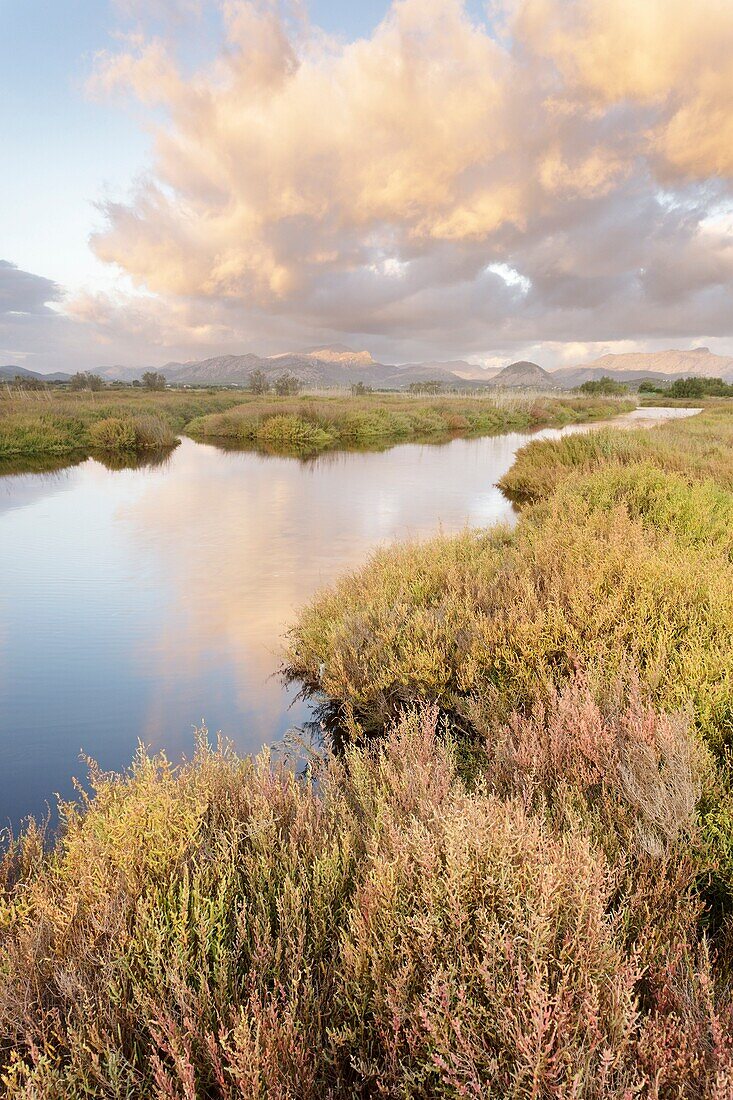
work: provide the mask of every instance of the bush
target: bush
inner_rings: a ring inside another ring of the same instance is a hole
[[[88,433],[91,446],[106,450],[133,450],[136,446],[136,436],[134,422],[130,419],[115,417],[107,417],[90,425]]]
[[[623,395],[629,392],[628,386],[608,376],[603,376],[599,379],[595,380],[589,380],[581,384],[578,388],[579,392],[590,395],[601,395],[606,396]]]
[[[149,371],[142,374],[142,387],[150,391],[160,391],[165,390],[167,384],[165,376],[161,372]]]
[[[107,417],[91,424],[88,433],[91,446],[107,451],[142,450],[170,446],[176,443],[176,438],[170,428],[158,418],[150,414],[132,418]]]
[[[678,398],[698,398],[707,396],[724,397],[733,396],[733,385],[729,385],[719,378],[709,378],[692,376],[681,379],[676,379],[666,391],[668,396]]]
[[[82,390],[99,391],[103,389],[104,384],[101,376],[88,372],[77,372],[69,379],[69,386],[71,390]]]
[[[176,436],[168,425],[158,417],[149,414],[135,417],[133,421],[136,449],[141,450],[174,446],[177,441]]]
[[[529,710],[579,669],[600,689],[629,665],[638,668],[644,697],[665,710],[692,704],[699,727],[715,747],[733,741],[733,570],[727,521],[732,505],[730,495],[701,486],[689,507],[678,513],[673,504],[681,485],[655,472],[657,488],[637,489],[633,476],[609,490],[596,482],[576,483],[527,514],[514,531],[473,532],[379,551],[368,565],[321,595],[303,612],[289,639],[286,675],[338,703],[358,731],[380,731],[404,702],[417,697],[431,699],[475,729],[477,708],[499,720],[514,708]]]
[[[259,443],[300,450],[317,450],[329,444],[331,440],[326,433],[296,416],[287,415],[269,417],[258,427],[256,437]]]
[[[608,469],[611,465],[628,466],[640,463],[653,465],[665,472],[681,473],[687,479],[713,479],[721,486],[733,489],[733,465],[730,461],[730,450],[733,445],[733,418],[724,405],[689,418],[669,421],[653,428],[619,431],[609,428],[552,440],[537,440],[520,449],[511,468],[499,481],[499,486],[512,498],[521,502],[531,502],[547,498],[562,481],[572,475]]]
[[[263,395],[269,393],[270,389],[270,384],[268,379],[264,372],[260,370],[255,370],[250,373],[248,381],[248,388],[253,395]]]
[[[660,764],[668,749],[682,760],[691,742],[683,726],[651,713],[620,712],[607,729],[580,687],[524,732],[514,723],[503,740],[517,749],[514,759],[484,759],[468,785],[461,774],[456,747],[431,710],[410,713],[379,752],[351,748],[343,761],[321,765],[312,784],[263,755],[255,763],[200,745],[194,761],[178,770],[140,753],[129,775],[92,774],[92,801],[64,809],[65,834],[49,852],[34,827],[13,845],[1,867],[0,1069],[9,1099],[99,1097],[275,1097],[308,1100],[367,1097],[553,1096],[623,1100],[630,1095],[711,1097],[731,1072],[731,1005],[725,985],[714,982],[714,960],[698,932],[693,868],[675,829],[662,828],[650,852],[647,790],[681,822],[683,837],[694,827],[678,797],[679,771]],[[548,818],[541,800],[512,793],[537,786],[523,744],[533,731],[561,744],[543,757],[556,787],[563,760],[575,761],[567,778],[591,809],[599,797],[617,800],[623,826],[605,846],[577,820]],[[602,761],[604,796],[594,796],[565,722],[587,720],[599,728],[609,745]],[[649,750],[650,787],[630,787],[617,761],[639,733]]]

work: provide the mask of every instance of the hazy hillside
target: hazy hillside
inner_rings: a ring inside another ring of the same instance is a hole
[[[608,376],[619,382],[635,386],[642,381],[650,380],[658,384],[675,376],[662,374],[648,370],[639,371],[623,370],[615,370],[611,368],[573,367],[575,368],[563,368],[552,371],[551,376],[558,387],[565,389],[572,389],[588,381],[595,381]]]
[[[733,382],[733,358],[714,354],[707,347],[688,350],[671,349],[659,352],[608,354],[589,362],[548,372],[533,361],[514,362],[500,370],[483,368],[463,360],[417,362],[399,365],[379,363],[367,350],[356,350],[345,345],[335,344],[264,357],[252,353],[223,355],[197,361],[170,362],[159,368],[143,367],[104,366],[97,371],[105,380],[129,382],[140,378],[147,369],[159,369],[172,384],[247,386],[252,371],[261,370],[271,381],[288,370],[309,387],[346,388],[357,381],[376,388],[405,389],[412,384],[438,380],[447,387],[470,388],[483,384],[521,388],[570,389],[608,374],[622,382],[634,384],[648,378],[660,380],[692,375],[721,378]],[[67,380],[69,375],[59,373],[42,375],[22,367],[0,365],[0,380],[12,379],[17,374],[48,380]]]
[[[33,371],[26,368],[15,365],[2,365],[0,368],[0,381],[12,380],[19,375],[25,378],[43,381],[47,382],[52,381],[66,381],[71,377],[69,374],[61,372],[47,373],[46,374]]]
[[[372,387],[403,389],[412,383],[439,380],[447,386],[467,386],[490,381],[496,372],[483,369],[464,361],[414,363],[401,365],[382,364],[374,360],[368,350],[355,350],[344,345],[337,344],[310,348],[303,351],[264,357],[253,354],[219,356],[200,361],[170,362],[159,368],[170,383],[198,385],[247,385],[252,372],[259,369],[271,380],[289,370],[308,386],[345,387],[360,381]],[[107,380],[131,381],[140,377],[147,367],[131,368],[113,366],[100,369],[99,373]]]
[[[639,380],[649,375],[666,377],[687,376],[719,377],[729,380],[733,379],[733,357],[720,356],[713,353],[706,346],[689,350],[671,349],[659,352],[607,354],[597,359],[573,368],[563,368],[553,372],[552,377],[564,386],[574,386],[588,380],[598,378],[605,374],[614,376],[623,381]]]

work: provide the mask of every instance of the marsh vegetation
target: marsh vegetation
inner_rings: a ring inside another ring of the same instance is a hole
[[[723,1100],[733,1084],[733,798],[729,758],[733,729],[733,494],[730,453],[733,411],[721,403],[692,418],[649,430],[597,431],[527,445],[506,480],[523,504],[516,526],[470,531],[386,549],[310,602],[288,636],[287,673],[336,710],[342,735],[340,754],[301,748],[300,772],[267,751],[254,761],[201,738],[194,760],[179,767],[140,751],[129,773],[91,772],[92,794],[62,808],[62,827],[52,846],[33,824],[9,845],[0,872],[0,1048],[8,1097],[288,1098],[441,1097]]]
[[[236,403],[236,396],[226,392],[211,392],[123,390],[18,390],[0,387],[0,459],[12,459],[80,455],[96,451],[103,452],[143,451],[173,446],[177,435],[191,419],[206,413],[225,409]]]
[[[466,398],[451,395],[434,401],[408,395],[298,396],[291,376],[283,376],[274,396],[266,392],[172,390],[159,385],[160,375],[150,373],[151,384],[140,389],[31,390],[0,389],[0,460],[89,453],[140,452],[174,446],[182,431],[197,438],[282,452],[316,453],[336,446],[397,442],[411,438],[448,437],[452,434],[488,434],[544,426],[555,426],[609,417],[633,407],[631,403],[576,397],[558,398],[506,395]]]
[[[402,394],[363,394],[358,391],[351,396],[341,397],[306,396],[285,400],[252,399],[222,413],[216,413],[191,421],[186,430],[195,438],[226,441],[269,448],[316,452],[340,446],[396,442],[413,439],[448,438],[452,435],[488,435],[548,426],[556,427],[611,417],[635,407],[630,401],[572,396],[556,397],[509,393],[468,397],[451,395],[435,398]]]

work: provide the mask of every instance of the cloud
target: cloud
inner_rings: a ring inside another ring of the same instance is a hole
[[[61,290],[52,280],[22,270],[8,261],[0,260],[0,318],[6,318],[10,315],[16,316],[31,315],[47,315],[50,311],[47,303],[60,300]]]
[[[546,340],[549,346],[731,337],[733,162],[733,8],[727,0],[588,0],[493,0],[490,19],[472,18],[462,0],[396,0],[370,37],[351,42],[330,40],[292,6],[244,0],[221,0],[206,9],[217,14],[220,40],[214,55],[191,68],[192,49],[181,50],[181,26],[130,36],[118,53],[99,56],[91,84],[96,95],[131,94],[140,101],[154,135],[154,159],[128,200],[104,205],[105,227],[91,238],[94,252],[130,278],[138,293],[124,297],[87,294],[65,305],[68,317],[101,347],[152,357],[234,350],[275,351],[333,339],[357,341],[385,360],[511,354]],[[172,3],[162,6],[185,16],[198,6]]]
[[[729,236],[702,228],[713,206],[729,199],[733,162],[733,74],[727,61],[733,48],[733,10],[724,0],[700,0],[694,11],[675,0],[527,0],[503,5],[503,34],[469,16],[461,0],[397,0],[369,39],[339,44],[286,23],[273,5],[228,0],[220,5],[223,39],[219,55],[195,73],[185,72],[162,39],[139,40],[134,49],[101,59],[94,79],[97,89],[125,88],[166,118],[156,124],[155,162],[130,201],[106,206],[106,228],[92,239],[94,252],[166,302],[184,302],[215,326],[224,311],[242,337],[287,323],[296,331],[372,334],[389,342],[475,351],[501,332],[543,337],[543,325],[573,340],[597,327],[643,339],[695,312],[717,332],[731,280]],[[521,292],[496,275],[497,263],[519,272]]]

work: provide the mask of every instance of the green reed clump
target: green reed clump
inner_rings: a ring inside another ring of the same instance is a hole
[[[61,418],[48,413],[13,419],[0,417],[0,459],[11,459],[17,456],[58,456],[82,449],[87,441],[85,427],[82,421],[76,418]]]
[[[263,755],[254,762],[200,745],[193,762],[178,769],[140,753],[127,775],[92,773],[92,799],[63,809],[63,831],[50,850],[34,826],[12,844],[0,868],[0,1076],[9,1100],[86,1097],[335,1100],[366,1097],[574,1097],[583,1100],[624,1100],[631,1095],[717,1098],[733,1070],[733,1033],[729,985],[718,977],[721,959],[700,935],[700,905],[693,888],[698,867],[689,854],[700,846],[695,809],[712,767],[681,717],[658,714],[639,701],[599,710],[581,679],[528,716],[514,715],[475,764],[470,784],[462,776],[456,744],[431,709],[413,710],[390,732],[380,751],[350,747],[342,761],[323,760],[310,782]]]
[[[308,451],[318,451],[332,442],[331,436],[322,429],[294,415],[277,415],[263,421],[257,427],[255,438],[260,445],[270,445],[275,448]]]
[[[177,442],[176,437],[168,425],[157,417],[149,415],[134,417],[106,417],[91,424],[88,430],[88,439],[92,448],[107,451],[137,451],[174,446]]]

